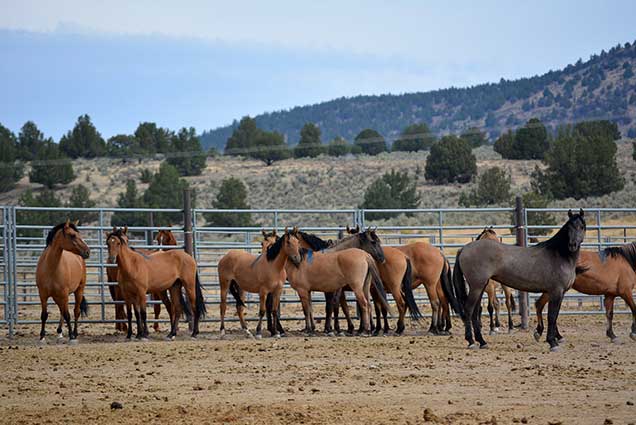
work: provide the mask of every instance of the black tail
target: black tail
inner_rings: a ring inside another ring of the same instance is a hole
[[[88,304],[85,297],[83,295],[80,304],[80,312],[83,317],[86,317],[88,313]]]
[[[466,320],[464,308],[464,304],[467,298],[467,293],[463,274],[460,263],[461,249],[456,256],[455,265],[452,278],[453,285],[450,285],[450,281],[447,279],[442,280],[444,293],[448,300],[452,308],[464,321]]]
[[[373,300],[379,302],[381,307],[385,309],[388,312],[392,311],[388,303],[387,296],[385,289],[378,271],[374,260],[370,259],[368,262],[369,266],[368,272],[371,276],[372,283],[378,295],[379,300]]]
[[[240,296],[240,288],[236,281],[232,280],[230,283],[230,285],[229,289],[236,302],[236,306],[237,308],[243,306],[243,307],[247,306],[245,304],[242,300]]]
[[[177,284],[178,286],[179,301],[181,305],[183,308],[183,313],[185,314],[187,322],[190,323],[192,319],[192,309],[188,300],[184,297],[184,293],[183,293],[181,281],[179,280]]]
[[[405,273],[402,280],[402,292],[403,292],[406,304],[409,310],[411,319],[416,321],[423,317],[417,305],[416,301],[414,297],[412,286],[412,269],[410,260],[407,257],[406,261],[407,265]]]
[[[199,278],[198,271],[196,274],[196,283],[195,288],[196,292],[195,299],[197,314],[198,320],[206,316],[207,312],[205,303],[202,290],[202,286]]]

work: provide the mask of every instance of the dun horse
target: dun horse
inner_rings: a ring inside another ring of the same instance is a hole
[[[499,283],[504,293],[508,316],[508,331],[512,333],[513,327],[512,313],[515,311],[516,306],[511,289],[506,286],[494,280],[490,279],[486,287],[485,291],[488,297],[488,306],[487,306],[490,322],[490,335],[495,335],[500,327],[499,314],[500,308],[500,304],[496,294],[496,285]],[[498,241],[500,241],[492,227],[485,228],[476,240],[487,239]],[[494,321],[493,318],[493,310],[494,312]]]
[[[272,314],[275,322],[272,328],[274,337],[279,337],[278,310],[280,298],[286,278],[285,267],[288,259],[295,264],[299,264],[301,260],[300,247],[295,232],[291,232],[286,229],[285,234],[274,243],[266,248],[266,253],[256,256],[241,250],[231,250],[219,260],[218,267],[221,300],[220,307],[221,323],[220,327],[221,337],[225,336],[225,326],[224,321],[227,304],[227,294],[229,289],[235,299],[241,327],[247,334],[251,336],[244,319],[245,302],[244,297],[244,292],[259,293],[259,319],[256,331],[256,337],[261,338],[262,319],[266,312],[266,300],[270,293],[272,297]]]
[[[127,326],[125,322],[126,316],[123,304],[115,303],[116,330],[127,332]],[[167,245],[176,246],[178,242],[170,230],[160,230],[155,238],[159,245]],[[151,293],[151,300],[156,301],[161,300],[169,313],[171,310],[171,302],[167,295],[167,290],[162,293]],[[113,301],[125,301],[122,292],[118,285],[109,285],[109,291]],[[118,270],[115,266],[106,268],[107,280],[110,283],[116,283],[118,280]],[[155,303],[153,306],[155,321],[153,328],[156,332],[160,332],[160,326],[158,322],[161,310],[161,304]],[[134,249],[146,256],[151,255],[157,251],[142,249]],[[112,264],[109,259],[107,259],[107,264]]]
[[[107,242],[110,261],[118,264],[118,284],[122,291],[126,304],[128,324],[127,339],[132,337],[132,316],[131,305],[134,309],[137,326],[137,339],[145,339],[148,335],[146,312],[146,296],[147,292],[162,293],[169,290],[172,300],[170,315],[171,323],[171,330],[167,338],[174,339],[177,331],[177,323],[183,306],[181,288],[184,287],[189,304],[184,307],[194,309],[193,316],[194,320],[191,337],[195,338],[199,332],[199,321],[205,314],[206,310],[201,286],[197,270],[196,261],[188,254],[180,250],[161,251],[148,256],[135,251],[128,245],[127,227],[123,229],[114,228],[112,233],[107,235]]]
[[[586,225],[582,208],[578,215],[568,211],[568,221],[552,238],[529,248],[507,245],[485,239],[474,241],[462,248],[457,254],[453,280],[453,285],[444,285],[444,290],[453,308],[461,317],[465,325],[465,336],[470,348],[476,348],[473,332],[482,349],[488,345],[481,335],[481,323],[478,306],[488,281],[492,278],[518,290],[547,293],[549,304],[547,341],[550,345],[552,351],[558,351],[557,328],[557,320],[564,294],[573,285],[576,275],[576,265],[581,244],[585,237]]]
[[[86,283],[86,268],[85,261],[90,255],[90,249],[82,239],[76,226],[78,222],[72,223],[68,221],[57,225],[47,234],[46,247],[38,261],[36,269],[36,282],[41,303],[41,324],[40,341],[45,342],[45,327],[48,316],[47,303],[51,296],[60,310],[61,320],[57,330],[58,337],[62,337],[62,319],[67,323],[70,343],[76,343],[78,333],[77,329],[79,315],[87,313],[87,304],[83,294]],[[74,293],[75,300],[74,313],[74,326],[72,329],[68,307],[69,293]]]
[[[606,335],[613,342],[619,341],[613,330],[613,321],[614,299],[618,297],[622,298],[631,310],[632,314],[632,323],[630,337],[636,341],[636,306],[632,293],[636,285],[636,243],[630,243],[617,247],[608,247],[600,253],[588,251],[581,251],[577,266],[577,275],[573,285],[573,289],[584,294],[595,295],[604,295],[604,302],[607,322]],[[535,303],[538,323],[534,336],[538,341],[544,329],[542,311],[549,298],[547,294],[543,294]],[[562,338],[557,329],[557,339]]]

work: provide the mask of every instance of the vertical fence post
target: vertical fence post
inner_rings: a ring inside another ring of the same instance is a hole
[[[521,196],[516,196],[515,201],[515,219],[516,241],[517,246],[526,247],[526,239],[525,235],[526,229],[526,224],[524,221],[524,216],[523,205]],[[524,291],[517,291],[519,302],[519,311],[521,318],[521,329],[525,330],[528,329],[528,293]]]
[[[154,215],[152,211],[148,213],[148,226],[152,229],[147,229],[146,232],[146,244],[148,245],[152,245],[154,237],[152,227],[153,229],[154,225]]]
[[[99,271],[99,276],[98,280],[100,284],[101,315],[102,321],[105,321],[105,303],[106,305],[105,290],[107,286],[110,293],[110,283],[106,278],[106,285],[104,282],[104,273],[107,273],[104,264],[103,251],[105,243],[103,234],[105,229],[104,224],[103,210],[101,208],[99,211],[99,220],[98,241],[99,247],[98,251]],[[117,320],[116,316],[114,320]]]
[[[188,254],[193,255],[192,213],[191,202],[191,190],[188,188],[184,189],[183,196],[183,202],[184,204],[183,209],[184,231],[184,249]]]

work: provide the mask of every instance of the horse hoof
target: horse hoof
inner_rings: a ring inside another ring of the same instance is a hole
[[[78,344],[78,340],[76,339],[70,339],[69,341],[69,345],[76,345]]]
[[[170,335],[166,337],[166,341],[173,341],[175,340],[175,336],[174,335]]]
[[[144,337],[143,336],[140,340],[140,342],[148,342],[149,340],[148,338]]]
[[[618,337],[614,337],[612,338],[611,339],[611,343],[616,344],[620,344],[620,339]]]
[[[473,343],[469,345],[468,344],[468,349],[472,350],[480,348],[476,345],[478,344]]]
[[[62,334],[61,332],[57,334],[57,339],[63,339],[64,337],[63,332]]]
[[[559,352],[560,350],[559,346],[554,346],[550,348],[550,352]]]
[[[636,341],[636,333],[632,332],[631,334],[630,332],[630,338],[635,341]]]
[[[47,345],[47,342],[45,338],[44,337],[40,339],[39,338],[38,343],[40,345]]]
[[[481,344],[479,348],[482,349],[488,349],[489,347],[487,343],[486,343],[482,345]]]
[[[346,333],[344,332],[338,332],[337,335],[338,337],[342,337],[346,336]]]
[[[489,335],[491,336],[493,336],[497,335],[497,331],[493,330],[490,330]]]
[[[498,326],[494,328],[494,331],[497,333],[501,332],[501,330],[500,326]]]
[[[282,338],[280,337],[282,336],[278,333],[277,333],[273,335],[273,338],[278,339]]]
[[[533,334],[535,341],[538,342],[540,341],[541,335],[538,331],[535,330]]]
[[[326,335],[329,337],[334,337],[337,335],[333,332],[328,332]]]
[[[254,337],[254,338],[259,340],[262,339],[262,334],[256,334]]]

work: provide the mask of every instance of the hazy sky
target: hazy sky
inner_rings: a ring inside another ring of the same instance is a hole
[[[88,113],[104,136],[132,132],[139,121],[149,120],[174,129],[194,125],[199,131],[226,124],[243,115],[288,108],[343,96],[421,91],[529,76],[555,69],[620,43],[636,39],[633,19],[636,15],[636,1],[541,1],[529,2],[479,1],[436,2],[416,1],[274,1],[186,1],[0,1],[0,122],[15,131],[27,120],[34,120],[46,134],[58,139],[82,113]]]

